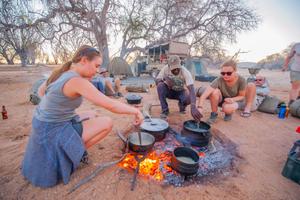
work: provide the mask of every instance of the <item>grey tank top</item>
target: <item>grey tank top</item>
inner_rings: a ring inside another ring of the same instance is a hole
[[[34,115],[38,120],[46,122],[62,122],[70,120],[76,116],[75,109],[81,105],[82,101],[82,97],[70,98],[63,94],[63,87],[65,83],[69,80],[74,77],[79,77],[79,74],[73,71],[67,71],[62,74],[57,80],[47,86],[45,93],[40,103],[36,109]]]

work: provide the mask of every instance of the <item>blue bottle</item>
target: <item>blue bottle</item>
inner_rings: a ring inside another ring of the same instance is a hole
[[[278,118],[283,119],[285,118],[286,109],[286,105],[284,104],[285,103],[281,104],[279,109]]]

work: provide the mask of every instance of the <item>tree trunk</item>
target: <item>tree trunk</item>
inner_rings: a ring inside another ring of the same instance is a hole
[[[26,66],[28,63],[27,54],[25,50],[21,50],[17,52],[19,53],[18,54],[19,56],[21,61],[21,65],[22,67],[26,67]]]
[[[124,59],[127,53],[127,52],[126,48],[123,48],[123,46],[120,53],[120,57],[123,59]]]
[[[109,51],[108,46],[105,46],[103,49],[103,62],[102,67],[108,69],[109,63]]]
[[[13,59],[9,59],[8,57],[3,56],[5,59],[7,63],[7,64],[12,65],[14,64]]]

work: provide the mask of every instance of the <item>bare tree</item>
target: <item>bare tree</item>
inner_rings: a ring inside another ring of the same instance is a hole
[[[91,38],[91,36],[89,32],[85,32],[80,29],[74,29],[74,31],[70,32],[67,34],[63,34],[59,35],[56,37],[51,41],[51,45],[52,55],[56,64],[60,63],[65,62],[71,59],[71,57],[76,50],[81,46],[85,44],[93,46],[97,45],[93,38]]]
[[[155,9],[156,12],[160,13],[160,20],[161,24],[158,28],[158,32],[163,39],[170,40],[174,40],[184,38],[188,40],[191,46],[200,50],[202,49],[206,51],[211,51],[213,52],[222,50],[221,45],[225,40],[228,40],[234,42],[236,38],[237,33],[255,28],[260,20],[253,10],[244,5],[242,0],[237,0],[166,0],[159,3]],[[202,53],[205,54],[203,50]]]
[[[11,55],[11,59],[7,59],[8,63],[12,63],[13,58],[17,55],[21,61],[22,66],[26,66],[29,62],[29,55],[31,59],[31,63],[35,61],[35,51],[37,46],[40,41],[41,43],[41,38],[32,27],[20,27],[4,26],[1,22],[0,27],[0,31],[2,38],[1,45],[4,50],[9,50]],[[30,19],[26,9],[30,6],[22,1],[15,0],[15,1],[2,0],[0,6],[0,20],[8,24],[19,24],[30,23]],[[2,54],[5,57],[9,57]]]
[[[17,54],[16,53],[8,43],[6,43],[2,38],[0,41],[0,53],[1,57],[5,60],[7,64],[14,64],[14,60]],[[0,32],[0,37],[3,38],[4,38],[2,34]]]
[[[151,1],[143,0],[131,0],[125,2],[121,1],[118,15],[118,30],[123,33],[120,54],[121,57],[128,55],[131,52],[137,50],[143,51],[144,49],[140,47],[140,44],[151,43],[155,43],[173,40],[182,40],[187,41],[192,49],[201,55],[213,57],[224,55],[224,50],[221,45],[225,41],[235,42],[237,33],[244,31],[251,30],[255,28],[259,22],[259,18],[253,10],[244,5],[242,0],[169,0],[161,1],[155,0]]]
[[[116,33],[116,37],[121,36],[122,38],[122,42],[120,50],[120,57],[125,58],[132,52],[137,51],[143,52],[146,42],[149,41],[151,36],[154,35],[154,26],[158,23],[156,13],[152,13],[153,9],[154,1],[148,0],[131,0],[127,1],[121,1],[116,4],[119,12],[114,13],[117,20],[115,26],[113,27]]]

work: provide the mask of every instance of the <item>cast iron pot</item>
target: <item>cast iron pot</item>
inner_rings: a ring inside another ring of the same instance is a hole
[[[191,148],[187,147],[178,147],[174,149],[171,160],[171,167],[176,171],[183,175],[189,176],[192,175],[196,174],[198,172],[199,166],[198,162],[199,160],[199,156],[197,152]],[[184,160],[182,160],[182,157],[189,158],[189,160],[192,162],[187,162]]]
[[[125,144],[126,142],[128,146],[130,151],[138,153],[146,153],[152,150],[153,147],[155,142],[155,138],[151,134],[143,132],[141,132],[140,131],[142,144],[140,144],[138,132],[134,132],[130,134],[129,135],[127,139],[118,131],[118,135],[122,140]]]
[[[142,99],[143,98],[139,95],[135,94],[128,94],[126,97],[126,99],[128,104],[140,104]]]
[[[184,122],[182,132],[181,130],[182,135],[188,139],[191,145],[200,147],[204,147],[208,145],[210,141],[212,136],[210,130],[210,125],[202,121],[199,123],[194,120],[189,120]]]
[[[155,141],[160,141],[164,139],[169,129],[169,123],[164,120],[157,118],[148,118],[144,120],[140,127],[143,132],[145,132],[149,133],[155,137]]]

